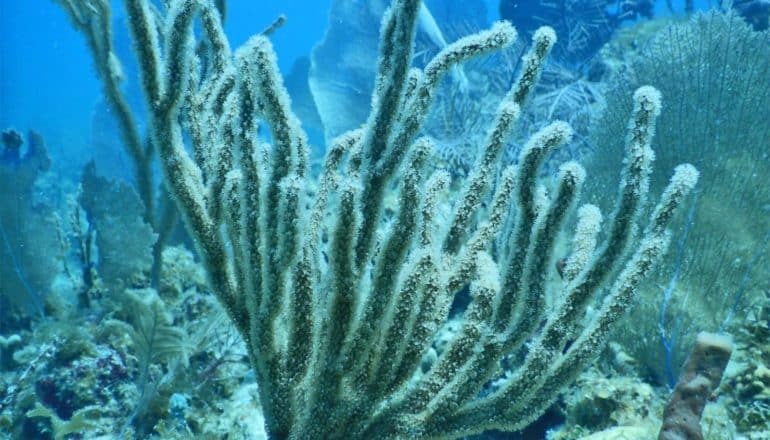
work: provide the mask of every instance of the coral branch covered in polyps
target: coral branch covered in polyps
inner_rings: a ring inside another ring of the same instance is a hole
[[[566,123],[556,121],[536,134],[522,152],[516,167],[499,172],[500,152],[556,38],[546,27],[536,33],[522,72],[501,104],[475,167],[456,200],[442,200],[449,178],[441,171],[427,177],[425,163],[433,142],[418,135],[442,77],[457,63],[510,46],[517,33],[505,22],[449,45],[421,70],[409,68],[420,0],[394,0],[382,20],[379,65],[370,115],[362,129],[342,135],[329,149],[318,181],[309,172],[307,139],[292,111],[269,39],[255,35],[232,55],[216,8],[210,1],[171,0],[166,14],[159,14],[148,0],[125,0],[151,119],[153,145],[157,148],[166,185],[175,199],[208,274],[210,286],[245,339],[256,376],[270,438],[453,438],[492,429],[519,430],[541,414],[601,349],[611,327],[632,301],[634,290],[668,245],[667,220],[697,180],[697,173],[689,164],[679,167],[638,242],[635,238],[636,221],[645,199],[653,155],[650,144],[662,100],[655,88],[643,87],[636,91],[618,199],[602,244],[596,244],[601,215],[596,208],[584,205],[562,292],[550,293],[555,242],[578,197],[586,173],[576,162],[562,165],[554,191],[548,196],[538,189],[538,172],[548,154],[569,140],[572,131]],[[468,285],[471,297],[456,334],[426,374],[416,375],[422,359],[448,316],[454,297]],[[504,376],[500,360],[527,347],[521,366]],[[192,26],[198,17],[208,53],[196,52]],[[599,310],[587,318],[586,309],[608,287]],[[397,210],[384,210],[385,198],[395,194]],[[554,298],[554,307],[546,307],[546,296]],[[438,215],[444,205],[451,211],[447,216]]]

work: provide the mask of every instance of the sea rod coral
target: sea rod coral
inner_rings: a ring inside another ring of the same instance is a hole
[[[420,0],[394,0],[382,21],[377,77],[369,116],[363,128],[344,134],[330,145],[319,177],[310,172],[307,140],[291,110],[269,39],[258,34],[232,54],[216,6],[205,0],[171,0],[163,13],[146,0],[124,0],[139,62],[152,130],[165,182],[174,197],[208,275],[209,285],[246,341],[270,438],[316,439],[345,438],[454,438],[491,429],[514,430],[525,426],[546,409],[601,348],[612,325],[630,304],[636,287],[667,247],[669,236],[666,226],[676,207],[697,182],[697,172],[690,164],[677,167],[646,227],[636,233],[636,221],[645,199],[653,154],[650,143],[662,99],[653,87],[636,90],[618,198],[601,245],[596,245],[602,216],[595,206],[581,206],[571,252],[563,268],[564,286],[553,291],[554,247],[586,174],[578,163],[564,163],[550,195],[538,186],[539,169],[547,154],[568,140],[572,131],[566,123],[556,121],[535,134],[522,151],[517,166],[499,171],[501,150],[556,38],[549,27],[537,30],[517,81],[500,104],[473,169],[454,201],[442,198],[450,177],[440,170],[426,177],[431,139],[418,136],[441,77],[456,64],[512,44],[516,31],[505,21],[449,45],[421,70],[409,68]],[[426,373],[415,375],[439,328],[447,319],[454,296],[469,286],[471,300],[451,341]],[[608,292],[595,312],[586,317],[587,307],[606,286]],[[193,23],[200,19],[200,32],[206,51],[196,51]],[[394,194],[399,203],[395,210],[384,210],[384,200]],[[519,365],[505,374],[500,361],[515,365]],[[70,0],[70,4],[100,0]]]

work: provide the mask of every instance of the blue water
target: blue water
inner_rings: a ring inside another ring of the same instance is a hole
[[[92,68],[91,60],[83,39],[72,27],[65,13],[55,2],[47,0],[14,1],[1,0],[0,8],[0,127],[13,126],[23,130],[31,126],[45,133],[53,155],[65,161],[83,163],[87,160],[91,116],[95,104],[100,97],[100,86]],[[313,0],[263,1],[240,0],[230,2],[226,31],[234,48],[240,45],[250,36],[266,27],[281,14],[286,14],[288,20],[282,30],[274,35],[273,41],[276,46],[282,71],[287,72],[297,57],[308,54],[316,42],[322,38],[328,18],[329,0]],[[113,1],[116,20],[122,20],[125,12],[120,1]],[[116,29],[116,35],[127,36],[126,29]],[[122,39],[123,48],[128,48],[129,41]]]

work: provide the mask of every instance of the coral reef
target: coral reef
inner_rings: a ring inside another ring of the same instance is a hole
[[[305,184],[310,181],[307,140],[291,110],[268,38],[256,35],[232,55],[216,8],[206,2],[170,1],[162,37],[147,1],[126,1],[151,119],[153,145],[157,146],[166,186],[174,197],[207,272],[209,284],[244,339],[255,372],[268,435],[275,438],[386,437],[456,437],[494,428],[512,430],[524,427],[549,406],[565,386],[590,362],[603,344],[611,325],[630,304],[636,287],[668,246],[668,220],[698,179],[691,165],[679,165],[633,252],[626,252],[634,241],[634,224],[646,192],[653,153],[648,147],[661,103],[656,89],[642,86],[634,94],[625,167],[606,242],[598,247],[593,240],[602,218],[597,209],[581,209],[574,251],[566,263],[563,297],[549,311],[545,306],[547,280],[557,234],[577,197],[585,172],[576,162],[563,164],[552,195],[538,190],[537,177],[546,155],[571,137],[569,125],[556,121],[535,134],[521,152],[518,168],[508,168],[497,178],[498,164],[508,133],[539,76],[543,61],[556,39],[551,29],[537,31],[517,79],[502,101],[473,171],[453,204],[439,199],[448,177],[441,171],[428,178],[423,169],[432,141],[417,137],[441,77],[463,61],[510,45],[516,33],[506,22],[448,45],[422,69],[409,69],[420,1],[395,0],[384,16],[372,109],[363,129],[344,134],[329,148],[313,200],[304,201]],[[425,376],[411,380],[457,292],[469,285],[472,299],[463,313],[462,326]],[[500,361],[527,345],[528,351],[521,364],[488,395],[480,392],[497,375]],[[198,16],[210,50],[205,70],[195,52],[191,25]],[[607,283],[610,289],[597,313],[585,322],[587,305]],[[390,218],[383,216],[384,201],[395,179],[398,208]],[[271,145],[261,146],[258,140],[259,119],[269,127]],[[328,241],[321,242],[326,211],[334,213]],[[184,148],[185,133],[190,137],[192,155]],[[436,207],[449,212],[447,218],[436,218]],[[490,251],[493,240],[499,240],[499,251]]]
[[[246,390],[253,390],[255,384],[247,378],[248,367],[241,342],[212,297],[206,293],[201,270],[188,251],[173,247],[165,250],[161,297],[151,289],[125,290],[114,296],[93,297],[87,315],[74,308],[67,316],[44,317],[28,331],[2,338],[0,374],[0,438],[69,438],[72,432],[90,439],[101,436],[125,438],[147,438],[151,432],[163,433],[165,438],[220,438],[224,435],[236,435],[235,424],[238,412],[227,408],[252,407],[251,416],[259,408]],[[249,438],[260,430],[251,428],[241,438]],[[180,399],[187,402],[184,411],[180,410]],[[225,410],[235,419],[224,418]]]
[[[10,129],[3,132],[0,148],[0,222],[0,308],[0,331],[9,331],[7,327],[21,318],[13,314],[34,315],[43,313],[50,286],[61,264],[62,244],[54,232],[59,228],[54,206],[39,197],[36,185],[40,183],[40,178],[49,168],[51,164],[42,135],[30,130],[26,144],[20,132]]]
[[[621,115],[630,109],[625,96],[640,84],[652,84],[660,90],[665,102],[673,103],[662,110],[654,141],[657,161],[664,169],[682,160],[691,161],[702,173],[703,190],[687,202],[689,213],[675,222],[676,250],[666,255],[666,270],[656,273],[643,289],[642,299],[628,317],[634,325],[623,326],[624,331],[618,335],[634,357],[642,361],[643,373],[672,387],[688,348],[699,330],[718,331],[727,327],[732,319],[740,318],[743,310],[761,294],[759,287],[770,281],[768,267],[770,231],[770,217],[766,214],[770,199],[770,187],[764,184],[769,178],[767,139],[770,131],[770,32],[755,32],[735,13],[710,10],[676,22],[649,23],[630,30],[606,52],[622,57],[607,64],[616,67],[606,101],[607,107],[592,131],[596,147],[591,163],[597,171],[596,178],[587,181],[587,191],[599,206],[607,206],[606,188],[612,185],[622,160],[622,148],[611,140],[625,131],[626,123]],[[651,180],[651,188],[661,188],[666,182],[666,176],[654,171]]]
[[[660,425],[659,416],[662,412],[664,401],[653,388],[636,377],[613,374],[610,378],[596,369],[591,369],[580,376],[575,387],[569,390],[564,400],[565,424],[559,429],[548,434],[548,440],[555,440],[609,438],[648,439],[654,437]]]
[[[478,145],[486,140],[488,121],[494,119],[498,104],[514,81],[527,46],[522,38],[507,47],[455,67],[438,85],[432,106],[420,132],[436,141],[431,164],[457,178],[466,178],[478,154]],[[329,29],[324,39],[314,48],[308,80],[328,141],[365,123],[366,114],[358,109],[368,107],[375,76],[377,35],[374,31],[385,7],[384,2],[377,0],[367,0],[362,7],[344,0],[333,2]],[[601,106],[601,85],[585,78],[580,71],[566,67],[562,59],[550,57],[532,94],[530,105],[525,106],[507,143],[504,155],[505,164],[515,163],[522,148],[531,136],[554,119],[568,121],[575,133],[569,144],[556,151],[546,164],[545,174],[557,175],[559,164],[569,160],[578,160],[591,148],[587,136],[595,108]],[[477,1],[456,1],[425,2],[436,15],[441,15],[439,37],[430,40],[422,20],[418,20],[413,63],[422,69],[450,40],[480,31],[488,26],[484,3]],[[301,107],[297,110],[305,130],[314,127],[312,114]],[[286,82],[295,108],[297,92],[303,104],[306,100],[295,81]]]
[[[561,41],[555,47],[556,57],[573,65],[582,65],[591,59],[603,44],[609,40],[615,31],[625,20],[634,20],[639,17],[652,18],[653,0],[631,0],[620,2],[608,0],[500,0],[500,16],[510,21],[526,35],[530,35],[540,26],[546,25],[554,28],[561,37]]]
[[[268,38],[282,19],[232,52],[222,28],[224,0],[124,0],[141,76],[128,82],[112,43],[112,4],[105,0],[60,0],[78,32],[84,34],[134,168],[136,189],[98,176],[91,165],[84,170],[79,191],[38,178],[50,166],[36,139],[8,130],[0,157],[0,188],[21,188],[32,209],[14,212],[13,225],[30,226],[24,239],[54,239],[34,252],[53,250],[39,291],[46,299],[22,313],[0,315],[0,439],[147,438],[187,439],[348,438],[510,438],[492,430],[521,431],[511,437],[555,440],[652,439],[663,424],[666,387],[654,377],[677,367],[692,323],[725,328],[735,335],[735,353],[714,399],[698,401],[703,439],[767,439],[770,416],[770,361],[766,262],[758,236],[766,216],[705,217],[708,227],[739,230],[736,249],[695,239],[694,251],[680,233],[666,265],[684,268],[661,320],[659,295],[640,281],[649,274],[668,282],[670,273],[655,266],[669,242],[668,225],[702,227],[693,213],[705,205],[712,214],[725,190],[737,194],[739,209],[763,203],[763,187],[745,197],[737,190],[754,176],[738,175],[746,166],[759,175],[764,172],[751,147],[766,125],[740,138],[742,146],[721,162],[695,156],[712,186],[687,199],[699,174],[662,147],[656,149],[661,172],[676,170],[670,182],[653,169],[654,148],[674,132],[666,118],[688,111],[689,89],[671,91],[664,73],[650,76],[649,58],[699,67],[701,83],[724,81],[700,106],[715,108],[693,113],[720,144],[736,143],[734,109],[764,116],[762,80],[752,101],[720,107],[724,89],[747,86],[765,73],[761,63],[737,67],[747,51],[762,52],[765,34],[745,33],[748,26],[721,13],[695,17],[689,23],[660,20],[620,29],[595,68],[587,72],[546,60],[555,42],[552,30],[521,27],[519,42],[511,26],[499,22],[486,30],[480,9],[464,18],[453,8],[466,2],[428,1],[429,19],[417,0],[336,2],[362,21],[355,24],[374,48],[361,45],[351,54],[334,44],[313,54],[315,65],[334,66],[337,55],[367,71],[352,81],[327,72],[314,85],[331,94],[331,109],[317,115],[306,82],[310,64],[300,65],[293,81],[305,94],[302,103],[290,103]],[[680,294],[716,275],[696,261],[717,254],[738,256],[716,274],[734,269],[732,311],[708,299],[684,301]],[[1,244],[0,257],[15,264],[0,268],[0,282],[34,280],[46,261],[18,263],[22,246]],[[308,116],[315,129],[320,115],[335,133],[318,164],[294,110]],[[667,59],[665,36],[688,42],[705,29],[730,38],[688,48]],[[670,347],[669,365],[662,364],[653,338],[659,326],[686,335]],[[590,178],[573,160],[611,147],[616,163],[596,161],[598,176]],[[596,40],[580,38],[585,28],[571,26],[557,47],[597,49]],[[623,344],[607,343],[622,314],[634,304],[638,290],[644,291],[642,306],[618,334]],[[126,105],[130,82],[143,88],[147,113]],[[587,9],[564,20],[614,21],[609,10]],[[602,128],[588,132],[607,88],[599,79],[612,81]],[[54,208],[68,221],[35,225],[34,216],[54,219],[50,196],[69,201]],[[171,239],[175,216],[176,202],[190,234]],[[584,204],[575,209],[583,180],[599,206]],[[528,7],[600,4],[581,1],[525,3]],[[673,215],[688,199],[693,203],[686,219]],[[164,176],[160,192],[150,171],[159,165]],[[647,193],[664,193],[657,205],[647,202]],[[11,204],[1,199],[0,220]]]
[[[113,293],[121,291],[125,288],[140,285],[146,285],[153,263],[153,246],[157,238],[151,227],[143,220],[144,208],[141,201],[131,187],[124,183],[115,182],[97,175],[95,166],[92,162],[85,167],[81,180],[81,190],[78,201],[86,215],[86,219],[90,227],[96,231],[94,267],[101,279],[107,281],[107,286]]]
[[[662,405],[656,394],[651,386],[635,378],[617,376],[609,379],[599,375],[595,374],[585,374],[580,377],[577,388],[567,402],[567,423],[578,425],[593,431],[606,429],[615,426],[637,425],[642,421],[651,418]]]
[[[730,368],[726,371],[724,384],[725,392],[732,400],[728,408],[740,432],[746,433],[749,439],[762,439],[770,435],[770,289],[765,289],[764,298],[752,307],[745,323],[734,325],[736,351]]]

